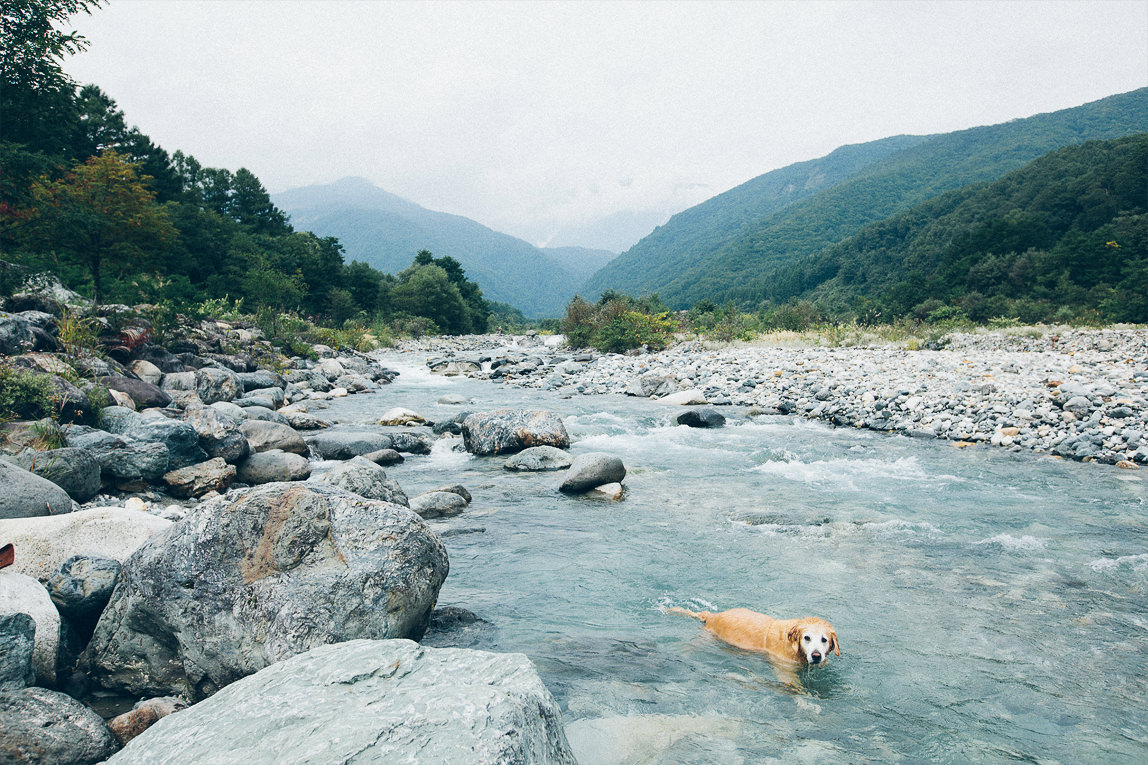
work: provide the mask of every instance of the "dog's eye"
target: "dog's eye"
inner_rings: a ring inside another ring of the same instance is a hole
[[[828,643],[827,638],[823,637],[821,639],[822,644],[823,643]]]
[[[811,638],[807,635],[802,639],[805,641],[809,641],[810,639]]]

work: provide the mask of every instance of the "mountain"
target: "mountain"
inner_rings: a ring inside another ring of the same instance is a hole
[[[844,147],[823,158],[775,170],[679,214],[589,279],[581,292],[590,296],[609,288],[633,294],[656,293],[671,307],[685,307],[702,298],[753,305],[766,301],[783,301],[794,295],[785,277],[796,263],[874,223],[951,190],[974,183],[994,180],[1057,148],[1093,140],[1110,139],[1148,130],[1148,87],[1069,109],[990,126],[925,137],[901,137]]]
[[[1030,322],[1054,319],[1059,309],[1096,311],[1106,321],[1148,322],[1148,132],[1123,138],[1090,142],[1053,151],[994,182],[963,187],[864,228],[859,233],[809,258],[787,273],[785,290],[839,307],[864,305],[894,315],[955,305],[976,321],[1007,314]]]
[[[430,210],[378,188],[363,178],[346,178],[331,184],[303,187],[272,195],[273,204],[290,215],[293,227],[323,236],[336,236],[343,245],[348,261],[358,260],[384,272],[395,273],[409,266],[419,250],[430,250],[436,257],[450,256],[460,262],[470,280],[478,283],[487,299],[511,304],[529,317],[558,316],[586,277],[610,259],[613,253],[565,247],[552,253],[521,240],[492,230],[468,218]]]

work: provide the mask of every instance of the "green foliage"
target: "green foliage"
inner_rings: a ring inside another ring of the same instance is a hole
[[[51,415],[55,410],[54,395],[50,380],[48,376],[6,365],[0,365],[0,420],[18,419],[22,420],[37,419]]]
[[[56,339],[61,351],[71,357],[81,358],[99,355],[99,326],[95,319],[84,316],[79,307],[61,304],[56,321],[57,330]]]
[[[595,306],[576,295],[567,306],[561,327],[568,344],[573,347],[593,347],[604,352],[619,353],[644,346],[651,350],[663,350],[669,343],[679,325],[667,313],[656,295],[638,299],[610,291],[603,295]]]

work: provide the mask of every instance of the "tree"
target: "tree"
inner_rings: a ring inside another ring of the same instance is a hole
[[[400,283],[391,289],[391,302],[396,312],[425,317],[431,320],[446,334],[464,334],[471,331],[465,304],[457,287],[450,280],[445,270],[436,265],[422,265],[414,264],[399,275]]]
[[[103,0],[0,0],[0,111],[3,115],[4,140],[27,145],[30,149],[62,154],[68,143],[73,111],[74,82],[63,70],[61,63],[64,58],[87,48],[87,40],[75,31],[66,32],[56,29],[77,13],[89,13],[102,4]]]
[[[31,190],[33,205],[27,220],[18,233],[22,244],[79,266],[91,277],[95,301],[99,303],[103,296],[105,278],[111,269],[143,270],[149,260],[159,255],[177,235],[164,209],[155,202],[155,196],[146,186],[149,177],[137,175],[136,166],[114,151],[106,151],[99,156],[91,158],[54,182],[45,177],[34,183]]]

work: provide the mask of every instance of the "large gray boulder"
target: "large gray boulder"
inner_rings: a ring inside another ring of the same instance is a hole
[[[245,392],[268,388],[275,388],[282,389],[286,387],[286,381],[281,375],[269,370],[257,370],[252,372],[242,372],[236,374],[236,378],[242,386]]]
[[[574,765],[575,760],[565,736],[560,709],[525,656],[452,648],[427,648],[406,640],[359,640],[315,648],[231,684],[211,698],[156,723],[110,760],[111,765],[150,765],[157,762],[211,762],[220,764],[257,765],[286,762],[329,763],[465,763],[469,765]]]
[[[172,401],[170,394],[156,386],[138,379],[118,376],[103,376],[98,381],[107,388],[125,393],[131,397],[138,409],[154,407],[167,407]]]
[[[101,466],[91,452],[85,449],[70,447],[64,447],[59,449],[40,451],[33,449],[27,449],[9,458],[9,461],[59,486],[75,501],[83,503],[91,499],[99,492],[101,485]]]
[[[171,471],[162,477],[169,493],[176,497],[187,498],[196,498],[213,491],[219,493],[226,491],[236,476],[237,472],[235,467],[226,462],[221,458],[217,457],[205,462]]]
[[[354,457],[344,462],[340,463],[322,475],[310,480],[320,482],[346,490],[368,499],[374,499],[394,503],[405,507],[409,506],[408,498],[396,481],[389,479],[384,469],[375,463],[363,457]]]
[[[19,466],[0,459],[0,520],[62,514],[72,512],[74,502],[65,490],[56,484]]]
[[[69,446],[88,450],[99,464],[102,477],[117,481],[131,481],[135,480],[156,481],[169,470],[169,451],[164,443],[139,441],[131,437],[112,434],[106,431],[84,426],[70,425],[65,430],[65,437]]]
[[[318,645],[360,638],[422,637],[448,567],[445,548],[426,524],[407,508],[359,497],[327,485],[294,483],[260,486],[237,497],[207,501],[181,522],[144,544],[124,565],[112,597],[80,662],[96,685],[134,695],[181,695],[194,700],[205,698],[231,682]]]
[[[186,408],[184,418],[188,425],[192,427],[198,435],[200,447],[212,458],[219,457],[231,464],[239,463],[247,456],[250,450],[249,443],[240,426],[240,422],[213,407],[200,405]]]
[[[109,420],[108,411],[120,408],[110,407],[104,410],[105,414],[102,423],[106,430],[114,434],[128,437],[140,442],[161,443],[168,449],[168,463],[165,472],[206,461],[209,457],[200,445],[200,438],[195,428],[183,420],[170,419],[161,415],[147,416],[131,412],[127,415]]]
[[[337,429],[333,428],[319,433],[309,435],[304,439],[313,453],[323,460],[346,460],[356,456],[362,456],[379,450],[392,448],[393,440],[392,436],[379,430],[349,429]]]
[[[288,426],[274,422],[248,419],[241,424],[241,429],[248,441],[253,452],[261,452],[276,449],[305,456],[309,453],[308,447],[300,434]]]
[[[276,482],[301,481],[308,478],[312,471],[309,461],[303,456],[278,449],[251,454],[237,466],[237,481],[252,485],[258,485]]]
[[[196,391],[204,404],[210,404],[220,401],[231,401],[243,394],[243,387],[235,373],[229,369],[210,367],[204,367],[195,372]]]
[[[0,761],[7,763],[30,763],[48,765],[84,765],[105,762],[120,746],[101,717],[89,708],[67,695],[38,687],[29,687],[0,693]]]
[[[86,555],[74,555],[64,562],[48,581],[47,589],[52,601],[61,615],[86,638],[91,635],[100,614],[110,598],[122,564],[115,559]]]
[[[411,509],[423,518],[428,519],[458,515],[468,506],[469,501],[457,493],[445,491],[428,491],[410,498],[409,503]]]
[[[31,616],[21,611],[0,613],[0,692],[23,687],[34,682],[34,674],[32,662],[36,624]]]
[[[11,313],[0,311],[0,355],[9,356],[15,356],[32,349],[35,343],[35,337],[33,333],[31,323],[23,317]]]
[[[578,455],[565,475],[559,490],[566,493],[582,493],[606,484],[622,482],[627,470],[619,458],[605,453],[593,452]]]
[[[572,459],[568,452],[551,446],[538,446],[524,450],[508,458],[504,464],[505,470],[529,472],[564,470],[570,467],[572,463]]]
[[[462,434],[467,451],[477,455],[511,454],[535,446],[550,446],[564,448],[569,446],[570,440],[561,418],[554,412],[505,409],[488,412],[473,413],[462,422]]]
[[[675,418],[676,424],[697,428],[715,428],[724,426],[726,419],[714,406],[703,406],[699,407],[693,407],[679,414]]]

